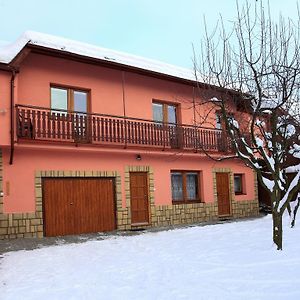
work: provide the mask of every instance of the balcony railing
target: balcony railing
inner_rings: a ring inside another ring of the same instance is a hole
[[[45,108],[30,106],[16,105],[17,135],[18,139],[25,139],[39,141],[47,141],[70,142],[78,144],[104,144],[115,145],[147,147],[166,149],[180,149],[198,151],[204,150],[209,151],[227,152],[230,148],[230,142],[224,133],[219,130],[187,125],[169,124],[161,123],[148,120],[99,114],[94,114],[62,110],[53,110]]]

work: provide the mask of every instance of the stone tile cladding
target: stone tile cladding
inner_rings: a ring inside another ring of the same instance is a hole
[[[214,181],[214,195],[215,199],[214,203],[201,203],[189,204],[167,205],[155,205],[154,194],[154,175],[152,167],[148,166],[127,166],[125,169],[125,190],[126,208],[122,207],[122,194],[121,177],[118,171],[59,171],[51,170],[35,172],[35,212],[23,213],[11,213],[7,214],[3,213],[3,196],[0,194],[0,239],[15,238],[37,237],[39,238],[43,237],[43,216],[42,193],[42,178],[57,177],[72,177],[76,178],[85,177],[109,177],[115,179],[115,197],[117,213],[117,230],[129,230],[133,228],[157,227],[184,224],[191,224],[201,222],[213,221],[218,219],[218,213],[215,172],[228,172],[230,176],[231,206],[232,217],[236,218],[254,216],[258,216],[258,200],[257,193],[255,199],[248,201],[235,201],[233,190],[233,174],[230,169],[213,169]],[[131,225],[130,192],[130,172],[146,172],[148,176],[149,202],[149,224],[137,227]],[[2,154],[0,149],[0,191],[3,191],[3,167]],[[255,187],[257,191],[257,182],[255,182]]]
[[[54,171],[52,170],[48,171],[35,171],[35,212],[27,213],[19,213],[3,214],[3,197],[0,195],[0,239],[26,237],[43,237],[43,216],[42,193],[42,178],[46,178],[53,177],[57,178],[70,177],[78,178],[87,177],[109,177],[115,179],[115,193],[116,207],[118,215],[127,209],[122,209],[121,182],[121,178],[118,172],[114,171]],[[2,168],[2,156],[0,156],[0,191],[3,191]],[[117,227],[123,225],[123,213],[121,217],[117,218]],[[124,215],[127,219],[126,213]]]
[[[258,216],[259,214],[258,190],[256,173],[254,171],[254,181],[255,199],[251,199],[242,201],[236,201],[235,197],[234,188],[234,175],[231,169],[229,168],[217,168],[213,169],[213,176],[214,198],[214,202],[217,203],[217,194],[216,173],[221,173],[229,173],[230,191],[231,216],[234,218],[253,217]]]
[[[0,198],[0,239],[12,238],[27,237],[43,237],[43,231],[41,198],[37,198],[36,207],[36,212],[28,213],[11,213],[7,214],[3,213],[3,197],[1,193]],[[2,192],[4,187],[3,178],[3,165],[2,152],[0,148],[0,191]]]

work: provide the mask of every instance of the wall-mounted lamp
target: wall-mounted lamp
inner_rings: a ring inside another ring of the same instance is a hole
[[[140,154],[137,154],[136,156],[136,160],[140,161],[142,158]]]

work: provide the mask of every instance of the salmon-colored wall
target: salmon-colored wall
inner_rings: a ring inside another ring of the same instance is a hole
[[[110,69],[82,63],[34,54],[30,54],[22,64],[20,70],[18,87],[19,95],[18,103],[46,107],[50,107],[50,84],[66,85],[79,88],[90,89],[92,102],[91,107],[93,112],[101,112],[108,114],[122,115],[123,111],[122,96],[121,72]]]
[[[191,155],[157,154],[144,153],[131,151],[124,151],[122,155],[107,151],[98,151],[85,149],[71,148],[65,150],[16,148],[14,164],[9,166],[9,150],[4,150],[3,154],[4,170],[3,174],[4,190],[4,212],[23,212],[34,211],[35,207],[34,182],[35,171],[40,170],[88,170],[117,171],[121,174],[123,193],[122,191],[123,203],[125,207],[124,176],[125,166],[134,165],[153,166],[154,174],[155,198],[156,205],[163,205],[171,204],[170,170],[193,170],[202,172],[201,181],[201,193],[205,202],[213,202],[213,177],[212,172],[213,168],[231,168],[234,173],[245,173],[247,195],[235,196],[236,200],[251,200],[255,199],[254,188],[254,176],[252,170],[237,161],[229,161],[217,163],[205,157],[195,154]],[[141,153],[142,159],[139,163],[135,158],[137,153]],[[5,190],[9,182],[9,191]]]
[[[64,85],[88,89],[91,91],[91,112],[123,116],[124,115],[123,98],[122,71],[107,68],[103,67],[71,61],[35,54],[30,54],[23,63],[20,70],[18,88],[19,96],[17,100],[19,104],[26,104],[45,107],[50,107],[50,84]],[[137,74],[125,72],[124,77],[124,91],[126,115],[132,117],[148,119],[152,119],[152,100],[154,99],[177,103],[181,103],[181,115],[183,123],[192,123],[193,119],[193,111],[191,108],[193,96],[193,89],[189,86],[164,80],[152,78]]]
[[[214,97],[222,98],[224,95],[217,91],[206,89],[195,89],[191,86],[184,84],[128,72],[121,73],[122,71],[101,66],[77,62],[65,59],[30,53],[20,65],[20,71],[15,78],[15,103],[35,106],[50,107],[50,85],[54,84],[90,90],[91,104],[91,112],[121,116],[124,115],[124,104],[125,103],[125,116],[152,120],[152,100],[159,100],[179,104],[179,121],[184,124],[196,124],[207,127],[215,127],[216,122],[215,115],[216,109],[210,105],[200,105],[204,100],[208,100]],[[0,138],[0,145],[9,145],[10,141],[9,111],[10,89],[10,72],[1,72],[0,77],[0,99],[7,111],[4,115],[0,115],[1,128],[3,133]],[[193,99],[196,104],[196,110],[193,109]],[[235,110],[234,105],[230,105],[231,109]]]
[[[213,202],[213,184],[212,169],[222,167],[231,168],[234,173],[245,173],[247,195],[234,196],[236,200],[251,200],[255,199],[254,190],[254,176],[252,171],[236,160],[217,163],[199,154],[188,154],[178,153],[177,155],[164,152],[137,151],[133,150],[92,148],[47,145],[42,146],[32,144],[30,148],[16,144],[13,165],[9,165],[9,147],[3,147],[4,169],[3,173],[4,189],[4,212],[27,212],[35,210],[34,175],[36,170],[118,170],[122,177],[122,185],[124,190],[124,174],[125,166],[132,165],[146,165],[154,168],[155,204],[171,204],[170,169],[202,171],[202,195],[205,202]],[[107,68],[38,54],[29,54],[22,63],[15,81],[15,103],[45,107],[50,107],[50,84],[66,85],[90,90],[92,112],[123,116],[124,112],[123,100],[125,99],[125,116],[148,119],[152,119],[152,99],[175,103],[179,104],[180,110],[179,115],[181,123],[192,124],[194,120],[193,97],[197,103],[204,99],[209,99],[214,96],[221,97],[216,92],[205,90],[196,93],[191,86],[132,73]],[[0,71],[0,109],[4,110],[0,115],[0,146],[6,146],[10,144],[10,73]],[[215,127],[215,110],[208,106],[197,106],[196,123],[201,123],[208,111],[210,116],[202,125],[210,127]],[[137,162],[135,157],[138,152],[142,155],[142,162]],[[123,204],[125,207],[125,194],[123,189]]]
[[[11,76],[10,72],[0,71],[0,145],[8,145],[10,140],[10,111],[11,113],[10,106],[10,80]]]

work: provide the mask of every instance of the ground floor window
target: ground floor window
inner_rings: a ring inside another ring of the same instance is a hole
[[[171,179],[172,199],[173,203],[190,202],[200,202],[199,185],[199,172],[191,171],[171,171]]]
[[[245,175],[243,174],[234,174],[234,190],[236,195],[246,194],[245,187]]]

